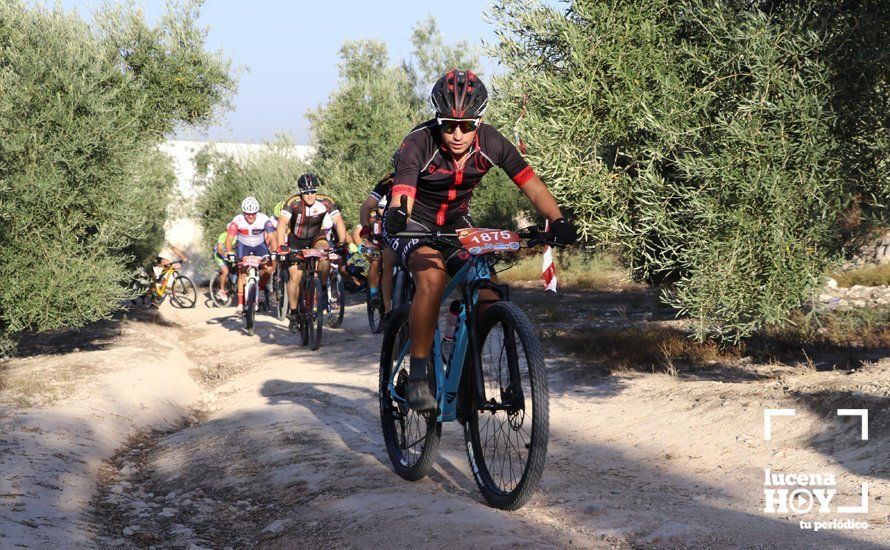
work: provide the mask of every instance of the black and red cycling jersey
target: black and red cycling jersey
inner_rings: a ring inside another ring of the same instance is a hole
[[[280,214],[288,225],[288,230],[296,239],[315,239],[334,225],[334,218],[340,215],[339,210],[330,198],[319,195],[311,206],[307,206],[302,200],[298,194],[289,198]]]
[[[474,190],[484,175],[495,165],[501,168],[520,187],[531,179],[535,173],[511,142],[493,127],[484,123],[479,126],[463,167],[458,169],[442,141],[437,122],[433,119],[418,126],[407,135],[400,148],[392,188],[392,195],[405,194],[415,199],[411,217],[440,226],[449,225],[467,213]]]

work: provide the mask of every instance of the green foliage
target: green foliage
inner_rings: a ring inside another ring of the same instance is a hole
[[[209,147],[199,153],[196,159],[198,170],[197,185],[204,188],[195,207],[204,229],[204,238],[208,250],[214,245],[220,232],[224,231],[227,225],[240,211],[240,204],[245,197],[251,195],[258,199],[262,212],[272,215],[275,204],[292,196],[297,190],[296,180],[309,169],[296,155],[291,140],[280,138],[267,144],[262,152],[251,155],[241,162],[230,155],[213,152]]]
[[[523,123],[530,159],[560,201],[571,207],[583,236],[597,244],[621,243],[625,259],[639,278],[674,282],[665,298],[684,312],[699,318],[698,334],[740,338],[761,326],[786,322],[790,311],[812,294],[824,272],[862,225],[860,211],[880,219],[889,190],[886,163],[887,76],[887,8],[863,1],[833,20],[843,2],[788,3],[675,0],[644,2],[607,2],[575,0],[565,14],[529,0],[503,0],[493,8],[500,27],[497,55],[510,72],[497,80],[498,95],[517,109],[528,95],[527,114]]]
[[[0,153],[0,313],[0,334],[80,325],[109,315],[120,303],[132,268],[154,254],[162,241],[167,201],[175,179],[168,159],[155,149],[161,138],[178,124],[207,121],[234,86],[224,60],[203,51],[204,32],[193,28],[198,2],[173,5],[157,27],[148,27],[133,7],[113,8],[95,15],[96,32],[74,14],[32,6],[17,0],[0,0]]]
[[[363,202],[374,183],[390,169],[392,155],[406,133],[416,121],[412,106],[411,88],[406,74],[401,68],[389,66],[385,44],[371,40],[347,41],[341,49],[340,85],[331,95],[326,105],[308,114],[316,152],[312,163],[322,180],[320,191],[336,198],[344,214],[352,224],[358,221],[358,206]]]
[[[416,25],[412,39],[414,50],[410,60],[391,66],[385,44],[374,40],[346,41],[340,51],[340,83],[326,104],[307,114],[316,151],[312,167],[319,173],[324,186],[321,191],[335,197],[344,213],[351,223],[357,222],[359,205],[366,199],[374,183],[390,171],[392,155],[410,129],[428,118],[427,97],[433,81],[451,66],[476,67],[477,61],[465,43],[445,45],[434,19],[430,18]]]

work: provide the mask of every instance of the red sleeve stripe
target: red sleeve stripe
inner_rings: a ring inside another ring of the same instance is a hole
[[[394,197],[398,195],[406,195],[412,198],[416,197],[416,188],[408,185],[397,185],[392,187],[392,196]]]
[[[516,185],[520,187],[526,183],[535,176],[535,173],[531,166],[526,166],[526,168],[521,171],[512,178],[512,180]]]

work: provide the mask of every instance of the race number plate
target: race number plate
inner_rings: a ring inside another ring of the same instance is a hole
[[[481,228],[471,228],[458,231],[458,238],[465,249],[472,255],[482,255],[496,252],[513,251],[519,250],[520,246],[520,238],[517,233],[507,230],[501,230]]]
[[[242,258],[241,265],[245,267],[259,267],[261,262],[261,258],[257,256],[250,255]]]
[[[312,258],[310,257],[322,258],[328,254],[324,251],[316,249],[304,249],[302,252],[302,258]]]

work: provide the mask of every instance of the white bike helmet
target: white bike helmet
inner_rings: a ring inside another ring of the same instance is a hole
[[[241,205],[241,209],[243,213],[248,214],[255,214],[259,212],[260,206],[257,200],[253,196],[248,196],[242,201]]]

